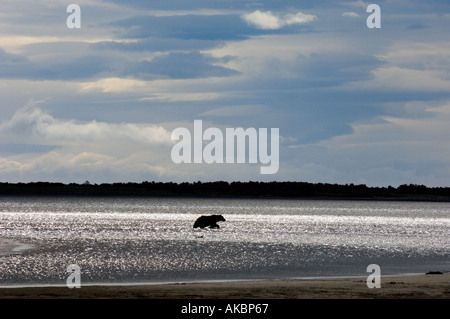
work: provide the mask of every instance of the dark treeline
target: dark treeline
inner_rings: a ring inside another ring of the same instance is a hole
[[[92,184],[87,181],[82,184],[72,183],[68,184],[44,182],[20,183],[0,183],[0,195],[14,195],[27,196],[32,195],[49,196],[172,196],[233,197],[284,198],[348,199],[368,199],[419,200],[450,201],[450,187],[428,187],[421,185],[410,184],[397,187],[369,187],[365,185],[348,184],[344,185],[320,183],[292,182],[225,182],[221,181],[213,182],[176,183],[172,182],[113,183],[109,184]]]

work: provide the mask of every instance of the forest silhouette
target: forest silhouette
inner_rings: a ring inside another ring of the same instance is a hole
[[[288,198],[311,199],[355,199],[378,200],[415,200],[450,201],[450,187],[429,187],[422,185],[411,184],[394,187],[369,187],[365,185],[344,184],[346,185],[319,183],[295,182],[224,182],[226,181],[182,183],[145,181],[141,183],[111,183],[93,184],[88,181],[80,184],[74,183],[68,184],[53,182],[7,183],[0,183],[0,196],[118,196],[136,196],[141,197],[164,196],[193,197],[221,197],[244,198]]]

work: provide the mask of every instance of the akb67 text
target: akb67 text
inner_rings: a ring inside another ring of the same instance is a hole
[[[258,313],[256,314],[266,313],[268,306],[268,304],[255,304],[249,303],[251,304],[227,304],[227,306],[225,310],[224,309],[224,313],[243,314]]]

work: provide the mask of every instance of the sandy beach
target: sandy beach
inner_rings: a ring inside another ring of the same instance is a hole
[[[38,287],[0,288],[0,299],[17,299],[21,298],[30,299],[52,298],[73,299],[96,299],[101,298],[116,299],[450,299],[450,273],[443,274],[430,274],[381,277],[381,288],[367,288],[366,278],[311,279],[293,279],[250,281],[210,282],[167,284],[137,285],[120,286],[116,285],[103,285],[81,286],[81,288],[53,287]]]

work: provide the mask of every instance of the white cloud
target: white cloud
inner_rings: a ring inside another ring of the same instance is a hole
[[[281,28],[281,26],[280,19],[272,14],[270,11],[264,12],[262,12],[258,10],[257,10],[253,12],[242,16],[245,21],[250,24],[260,29],[264,29],[273,30]]]
[[[150,144],[171,144],[170,132],[160,126],[146,124],[126,123],[110,123],[94,121],[80,122],[73,120],[67,120],[57,119],[46,113],[36,106],[38,102],[31,102],[17,111],[9,121],[0,124],[0,131],[2,136],[2,140],[7,139],[10,143],[19,139],[25,140],[47,144],[62,143],[64,144],[78,142],[95,142],[124,140],[137,143]]]
[[[22,154],[6,158],[0,158],[0,173],[4,181],[50,181],[73,182],[83,182],[87,180],[97,183],[107,182],[156,180],[160,176],[166,174],[171,168],[163,158],[156,158],[152,152],[145,151],[128,154],[122,153],[121,156],[116,155],[104,154],[97,151],[86,151],[66,148],[53,151],[43,154]]]
[[[95,81],[87,82],[80,83],[79,87],[81,92],[85,92],[98,91],[106,93],[112,93],[135,92],[140,92],[144,91],[149,88],[149,83],[146,81],[134,79],[118,78],[103,78]]]
[[[110,123],[95,121],[76,121],[72,119],[57,119],[37,106],[43,101],[31,101],[17,112],[9,120],[0,124],[0,143],[11,144],[17,143],[25,146],[21,153],[0,157],[0,174],[4,180],[21,181],[50,181],[81,182],[86,179],[97,182],[152,180],[164,173],[173,165],[170,161],[170,149],[173,144],[168,130],[160,125],[132,123]],[[37,152],[26,152],[26,144],[53,145],[58,146],[49,151]]]
[[[394,44],[387,48],[383,53],[376,57],[385,63],[372,71],[373,77],[372,79],[349,85],[349,89],[367,88],[380,90],[393,91],[401,90],[406,91],[433,92],[450,92],[450,44],[441,41],[425,42],[411,42],[404,41]]]
[[[391,66],[393,67],[380,68],[372,72],[376,78],[372,81],[371,85],[375,87],[391,90],[424,91],[450,91],[450,81],[445,71],[437,70],[418,70]]]
[[[311,15],[300,12],[293,14],[287,14],[283,16],[279,16],[275,15],[270,11],[263,12],[259,10],[254,11],[254,12],[242,15],[242,18],[249,24],[254,26],[259,29],[270,30],[276,30],[288,25],[301,24],[308,23],[313,21],[317,19],[316,15]]]
[[[314,15],[305,14],[301,12],[299,12],[295,14],[288,14],[284,16],[284,20],[282,24],[290,25],[295,24],[299,24],[308,23],[313,21],[317,19],[318,18]]]
[[[98,92],[114,94],[134,93],[139,95],[135,100],[144,101],[163,101],[168,102],[191,101],[206,101],[217,100],[226,97],[227,94],[223,92],[205,91],[198,91],[199,88],[204,89],[209,85],[219,85],[227,80],[226,78],[218,79],[209,78],[207,79],[168,79],[148,81],[135,79],[111,77],[88,82],[83,82],[76,84],[80,93],[87,93]]]
[[[347,17],[358,18],[359,16],[359,14],[355,12],[343,12],[341,15],[345,17]]]

